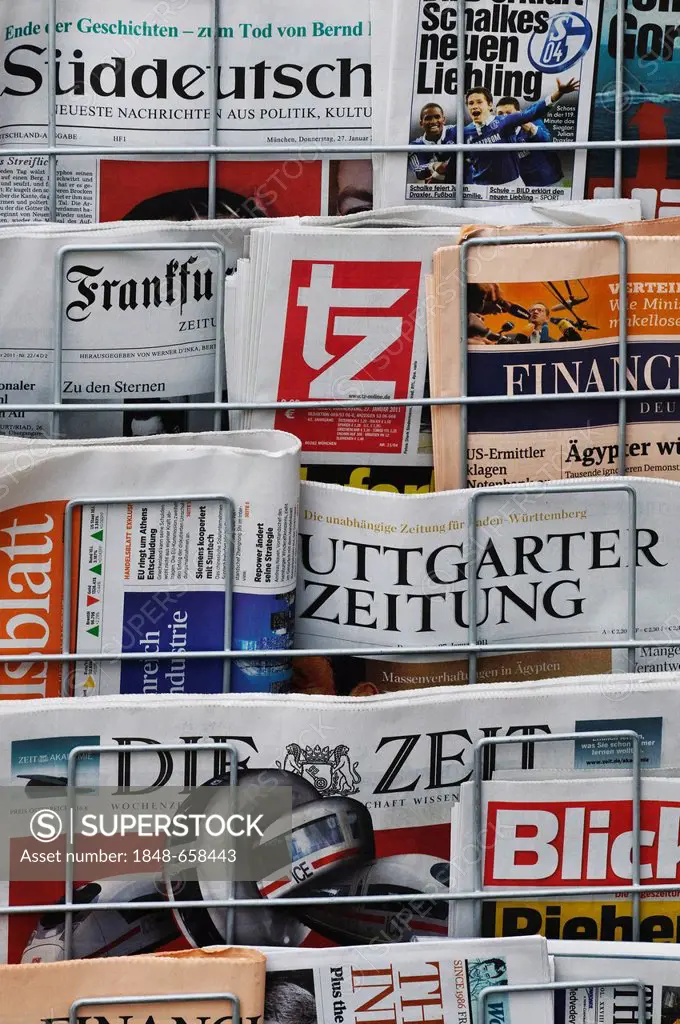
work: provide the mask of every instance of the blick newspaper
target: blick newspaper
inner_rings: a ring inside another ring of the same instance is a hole
[[[588,138],[595,58],[601,5],[597,0],[573,0],[556,8],[542,3],[529,7],[485,2],[466,7],[464,37],[457,25],[456,0],[402,0],[392,6],[392,46],[385,130],[386,142],[418,145],[420,150],[410,155],[389,155],[382,163],[381,201],[387,205],[409,202],[454,201],[457,169],[456,153],[438,152],[437,144],[457,142],[457,99],[459,88],[465,92],[466,121],[462,142],[479,143],[479,151],[467,151],[463,162],[462,186],[466,204],[584,197],[586,155],[569,151],[541,152],[541,145],[550,141],[571,141]],[[498,143],[524,142],[527,147],[515,152],[493,152]],[[458,50],[464,44],[464,79],[458,82]]]
[[[630,778],[592,778],[586,787],[577,779],[521,783],[493,780],[483,785],[482,828],[477,853],[473,852],[473,804],[475,788],[471,782],[462,787],[452,846],[452,890],[472,891],[472,866],[475,856],[482,858],[482,887],[490,893],[482,905],[481,924],[483,936],[541,934],[554,939],[630,941],[633,937],[631,896],[624,893],[579,896],[580,887],[630,885],[633,877],[632,784]],[[678,942],[680,888],[664,892],[654,887],[680,882],[678,835],[680,820],[680,784],[677,779],[645,778],[641,803],[641,881],[650,891],[641,895],[640,939],[644,942]],[[601,767],[621,768],[631,753],[631,739],[577,740],[577,756],[599,761]],[[475,935],[472,903],[454,901],[450,917],[452,936]],[[642,734],[643,763],[651,767],[648,753],[654,727],[650,718],[634,730]],[[522,901],[493,896],[495,890],[524,889],[535,890]],[[573,895],[534,895],[540,888],[573,890]]]
[[[71,222],[166,219],[187,220],[207,216],[207,159],[192,156],[123,158],[116,154],[117,147],[189,147],[210,145],[210,101],[214,43],[218,49],[216,144],[263,147],[264,153],[253,160],[219,159],[217,170],[217,216],[229,218],[351,212],[372,206],[371,161],[300,159],[294,157],[297,145],[371,142],[371,42],[367,0],[348,0],[341,12],[320,9],[312,0],[296,0],[283,10],[276,0],[218,2],[218,39],[213,38],[212,5],[205,0],[190,4],[153,5],[131,0],[109,12],[90,8],[80,0],[60,0],[56,10],[56,143],[67,147],[106,146],[112,151],[103,158],[86,155],[59,158],[57,168],[57,219]],[[48,11],[44,0],[5,4],[0,24],[2,83],[0,98],[0,143],[8,147],[44,145],[48,142]],[[4,221],[48,220],[48,157],[3,155],[0,147],[0,215]],[[267,157],[266,146],[279,143],[293,145],[292,156]]]
[[[523,742],[489,752],[484,771],[519,769],[524,777],[552,766],[561,771],[576,770],[585,784],[593,778],[601,759],[564,744],[531,744],[535,734],[581,731],[614,724],[636,729],[645,735],[645,766],[667,767],[678,763],[680,744],[676,727],[677,676],[594,678],[543,683],[448,688],[353,700],[259,694],[94,697],[90,699],[0,703],[0,779],[13,788],[64,783],[69,751],[74,747],[112,745],[117,753],[93,752],[78,762],[78,786],[115,787],[122,801],[162,801],[167,792],[223,782],[230,772],[228,752],[195,750],[197,743],[231,743],[236,748],[242,782],[289,785],[296,793],[294,860],[275,886],[266,879],[236,884],[235,897],[263,900],[263,906],[236,910],[233,940],[236,944],[290,946],[365,945],[368,956],[376,942],[447,937],[447,901],[430,898],[449,893],[450,817],[462,782],[470,778],[475,743],[484,736],[519,736]],[[125,881],[117,865],[80,864],[77,879],[82,910],[75,920],[73,952],[76,958],[129,953],[180,945],[205,946],[225,942],[225,909],[202,907],[202,901],[229,898],[225,882],[197,867],[177,897],[197,904],[174,913],[161,902],[167,891],[163,863],[152,863],[150,874]],[[0,956],[13,962],[63,959],[64,917],[0,916]],[[20,881],[18,863],[0,897],[16,906],[63,901],[63,881]],[[277,897],[344,895],[403,895],[394,903],[277,907]],[[95,910],[97,904],[149,897],[155,909],[134,918]],[[180,751],[154,751],[159,743],[180,745]],[[618,755],[624,767],[631,765],[629,749]]]
[[[289,660],[232,662],[231,667],[220,658],[189,661],[186,651],[284,649],[292,644],[298,515],[298,441],[289,434],[254,432],[201,435],[160,439],[160,443],[98,446],[53,445],[47,449],[3,445],[0,454],[0,594],[0,654],[18,659],[0,664],[0,699],[31,699],[69,694],[85,697],[98,693],[176,694],[277,689],[291,677]],[[63,673],[59,662],[21,661],[21,656],[63,653],[84,655]],[[105,663],[87,657],[120,651],[145,655],[136,661]],[[161,651],[176,655],[165,661],[153,657]]]

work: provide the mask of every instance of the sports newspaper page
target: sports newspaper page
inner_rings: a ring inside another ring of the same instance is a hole
[[[545,396],[545,401],[471,406],[468,411],[467,484],[474,488],[533,481],[614,476],[619,472],[618,400],[595,399],[620,387],[636,396],[626,401],[625,474],[680,479],[680,443],[678,437],[678,404],[675,399],[645,398],[645,392],[679,387],[680,276],[674,269],[677,264],[677,238],[628,238],[626,243],[628,267],[626,295],[627,347],[624,368],[620,364],[619,329],[621,306],[618,241],[565,241],[547,248],[547,244],[505,245],[470,252],[467,294],[468,393],[472,395]],[[436,326],[430,338],[430,372],[433,395],[460,396],[460,249],[452,248],[435,253]],[[460,486],[462,472],[460,443],[460,408],[447,406],[433,409],[436,486],[443,489]],[[570,400],[550,400],[554,395],[573,396]]]
[[[654,741],[646,753],[663,768],[679,763],[680,739],[675,724],[677,677],[669,676],[607,677],[491,687],[452,687],[416,693],[351,699],[258,694],[94,697],[87,700],[54,699],[48,709],[31,701],[0,701],[0,777],[6,786],[36,796],[42,786],[63,784],[69,751],[76,747],[115,746],[115,752],[85,751],[78,770],[79,787],[115,787],[122,804],[139,799],[154,805],[191,796],[195,786],[209,793],[229,779],[229,753],[196,749],[201,742],[232,743],[239,760],[239,785],[287,786],[295,795],[293,844],[294,860],[275,886],[260,879],[238,885],[235,895],[264,904],[236,911],[233,944],[267,946],[363,945],[369,958],[377,942],[404,942],[413,937],[447,938],[447,901],[429,898],[449,893],[450,818],[462,781],[470,777],[475,743],[484,736],[515,735],[527,740],[498,750],[492,768],[520,770],[524,779],[552,764],[561,771],[576,770],[583,781],[593,778],[592,767],[565,744],[531,744],[536,733],[573,732],[587,719],[645,729]],[[76,879],[81,910],[75,917],[73,956],[93,957],[133,948],[202,947],[225,942],[225,910],[202,902],[229,898],[223,875],[197,865],[186,876],[180,898],[195,905],[173,911],[162,903],[168,888],[163,864],[153,861],[147,874],[128,878],[129,869],[113,863],[78,863]],[[0,918],[0,960],[31,962],[63,958],[64,919],[12,914]],[[10,884],[0,885],[0,900],[18,907],[63,901],[64,881],[46,877],[49,866],[11,862]],[[403,896],[392,903],[323,904],[277,907],[277,897],[344,895]],[[133,897],[154,906],[134,918],[96,909],[98,902],[122,902]],[[29,810],[24,818],[11,815],[17,861],[29,835]],[[623,685],[631,686],[626,702],[616,698]],[[159,751],[157,744],[178,744],[179,750]],[[7,852],[9,836],[3,831],[0,853]],[[30,849],[45,849],[36,839]]]
[[[482,932],[483,936],[542,935],[552,939],[606,940],[629,941],[633,938],[631,896],[624,893],[579,896],[579,887],[630,885],[632,878],[632,817],[631,778],[592,778],[584,788],[582,780],[530,781],[518,786],[516,782],[493,780],[483,785],[481,850],[483,887],[490,895],[482,902]],[[680,783],[679,779],[645,778],[641,803],[641,880],[650,891],[641,895],[641,942],[678,942],[680,888],[667,891],[655,889],[655,885],[671,886],[680,881],[677,840],[680,817]],[[452,845],[452,890],[473,891],[470,844],[475,786],[469,782],[462,786],[456,831]],[[621,768],[630,756],[631,740],[614,738],[576,742],[576,757],[605,768]],[[474,935],[472,903],[454,900],[450,918],[452,936]],[[527,896],[523,901],[494,897],[494,890],[539,890],[544,887],[574,890],[568,895]],[[653,720],[649,718],[634,729],[643,735],[643,764],[653,766],[644,752],[653,750]]]
[[[529,7],[483,1],[466,7],[464,42],[457,21],[456,0],[402,0],[394,5],[390,90],[387,118],[387,142],[421,146],[411,155],[391,155],[383,160],[382,200],[387,206],[413,202],[454,202],[456,186],[456,153],[437,152],[437,144],[458,142],[456,125],[458,89],[464,90],[466,118],[463,141],[480,144],[480,151],[465,153],[462,178],[465,203],[584,198],[586,154],[567,151],[540,152],[542,142],[588,139],[595,56],[601,7],[599,0],[571,0],[557,7],[541,2]],[[494,152],[494,145],[505,142],[526,142],[526,148],[515,152]],[[464,46],[464,79],[458,82],[458,47]]]
[[[318,665],[299,665],[312,692],[366,693],[469,682],[467,654],[437,653],[437,647],[471,644],[472,580],[477,643],[525,644],[521,651],[479,655],[476,678],[481,682],[550,678],[582,672],[626,671],[628,652],[596,647],[631,637],[627,599],[632,542],[636,548],[636,638],[670,642],[670,648],[639,647],[634,658],[637,672],[678,670],[680,619],[673,610],[680,607],[680,563],[676,541],[680,488],[674,483],[630,477],[637,504],[635,533],[630,529],[631,499],[626,490],[602,491],[594,480],[592,493],[573,492],[567,482],[548,492],[538,484],[517,495],[498,488],[474,501],[474,490],[417,495],[376,493],[307,482],[301,488],[301,538],[296,609],[296,646],[300,648],[346,648],[347,658],[317,658]],[[428,648],[432,653],[351,658],[351,649]],[[593,642],[593,648],[564,650],[566,643]],[[531,652],[535,642],[555,647]],[[470,535],[470,516],[475,520],[475,538]],[[668,598],[660,607],[659,592]]]
[[[188,220],[207,216],[208,167],[206,157],[149,155],[131,159],[115,155],[119,147],[192,147],[210,145],[213,44],[217,44],[217,145],[262,147],[254,158],[219,159],[217,169],[217,216],[227,218],[351,212],[372,206],[371,160],[300,158],[295,155],[296,146],[371,141],[371,60],[368,0],[347,0],[339,12],[310,0],[296,0],[283,6],[275,0],[218,2],[218,39],[214,38],[209,0],[170,4],[128,0],[106,13],[79,0],[58,0],[56,30],[56,143],[68,147],[107,146],[112,153],[102,158],[85,154],[57,158],[57,220],[72,222],[163,219]],[[48,6],[45,0],[12,0],[4,4],[0,21],[0,215],[5,222],[48,220],[48,157],[2,155],[2,147],[45,145],[48,141]],[[291,156],[267,156],[268,145],[291,144]]]

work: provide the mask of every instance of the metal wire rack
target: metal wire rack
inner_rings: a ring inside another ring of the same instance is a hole
[[[223,412],[256,409],[358,408],[457,405],[461,410],[463,462],[461,486],[467,486],[467,409],[472,406],[539,401],[580,401],[580,395],[470,396],[467,389],[467,309],[465,304],[468,254],[474,247],[501,244],[566,241],[562,235],[468,240],[461,249],[461,396],[456,398],[246,403],[222,402],[224,301],[225,251],[219,243],[155,244],[62,247],[56,255],[53,338],[55,355],[53,401],[12,405],[18,412],[50,414],[52,436],[58,436],[61,414],[129,411],[125,403],[64,403],[62,393],[64,264],[72,252],[200,249],[217,262],[216,339],[213,401],[162,403],[163,412],[209,411],[214,414],[214,429],[220,429]],[[57,33],[48,31],[47,64],[48,76],[47,146],[2,146],[5,156],[44,156],[48,158],[48,219],[57,220],[57,162],[60,157],[88,156],[205,158],[208,170],[208,217],[215,216],[219,157],[271,156],[320,157],[338,155],[406,154],[418,151],[418,146],[358,144],[303,146],[276,145],[235,147],[218,143],[218,108],[219,2],[211,3],[211,50],[208,145],[202,146],[64,146],[57,143]],[[613,195],[621,197],[623,153],[627,150],[677,148],[680,139],[624,140],[623,121],[625,102],[624,29],[626,0],[617,0],[614,139],[546,143],[545,150],[578,152],[613,151]],[[627,388],[626,371],[626,320],[627,240],[613,230],[579,234],[582,240],[610,241],[619,251],[619,390],[588,395],[588,400],[618,400],[619,474],[625,474],[626,403],[638,393]],[[634,936],[639,934],[640,911],[640,801],[641,795],[640,736],[625,729],[606,733],[578,734],[578,738],[616,736],[632,743],[633,884],[578,888],[579,896],[631,895]],[[671,647],[678,641],[637,639],[635,624],[635,558],[629,561],[627,636],[626,640],[563,644],[564,649],[627,649],[632,666],[637,647]],[[65,958],[72,956],[73,916],[84,908],[73,900],[73,867],[66,878],[64,904],[0,907],[2,916],[65,914]],[[212,999],[230,1003],[234,1019],[239,1017],[238,998],[228,993],[78,1000],[69,1009],[69,1024],[77,1023],[79,1009],[86,1006]],[[476,656],[526,649],[526,644],[478,643],[476,619],[472,613],[467,646],[439,647],[439,653],[468,654],[470,682],[476,681]],[[464,142],[464,95],[461,89],[456,97],[457,143],[438,145],[440,151],[455,154],[456,169],[455,205],[463,206],[463,156],[475,146]],[[233,935],[233,912],[238,906],[261,910],[267,901],[226,899],[205,901],[168,900],[168,909],[197,906],[227,909],[225,942]],[[484,739],[475,747],[476,822],[481,823],[484,749],[492,744],[518,742],[518,737]],[[512,986],[485,989],[479,996],[480,1019],[484,1021],[488,1000],[493,994],[580,987],[574,982],[563,984]],[[187,652],[186,658],[222,658],[227,668],[232,659],[280,658],[281,651],[226,651]],[[472,901],[479,909],[485,895],[478,869],[474,891],[454,894],[415,894],[413,900]],[[574,889],[494,890],[495,897],[509,900],[571,895]],[[644,1021],[644,985],[635,979],[584,981],[583,987],[626,985],[639,991],[638,1021]],[[384,647],[349,652],[356,656],[393,656],[431,653],[431,648]],[[335,904],[404,904],[404,895],[336,897]],[[107,754],[112,747],[72,749],[68,765],[69,801],[75,791],[77,763],[84,751]],[[235,785],[237,748],[229,744],[207,743],[193,749],[225,752],[231,764],[230,785]],[[475,551],[475,505],[494,489],[481,489],[470,492],[469,551]],[[609,486],[628,495],[630,534],[635,535],[636,513],[634,488],[620,484]],[[86,656],[95,662],[138,660],[144,655],[121,652]],[[68,665],[82,660],[83,654],[63,652],[38,659]],[[288,650],[288,656],[349,654],[347,650]],[[550,741],[574,742],[574,734],[535,736],[529,742]],[[680,398],[680,389],[646,392],[647,398]],[[464,81],[465,46],[459,44],[457,59],[458,81]],[[465,0],[457,0],[457,22],[464,34]],[[126,910],[127,903],[100,903],[96,911]],[[56,26],[58,0],[49,0],[49,26]],[[525,143],[496,143],[498,151],[521,151]],[[134,403],[139,412],[157,412],[159,402]],[[103,503],[96,495],[79,495],[74,504]],[[300,905],[300,898],[289,897],[275,901],[280,907]],[[158,910],[158,903],[135,903],[135,909]],[[655,891],[677,891],[677,885],[656,886]],[[154,746],[155,752],[176,749],[169,744]],[[554,644],[534,644],[535,650],[550,650]],[[130,747],[130,753],[144,753],[145,747]],[[587,484],[576,484],[572,490],[587,491]],[[330,900],[318,898],[307,902],[324,903]],[[159,661],[173,656],[159,652]]]

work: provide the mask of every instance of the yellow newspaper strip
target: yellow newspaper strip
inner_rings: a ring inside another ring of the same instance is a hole
[[[564,899],[561,903],[556,901],[542,902],[485,902],[483,906],[483,937],[541,934],[549,939],[619,941],[631,941],[633,937],[631,903],[626,899],[602,901],[595,900],[576,902]],[[668,900],[644,898],[641,902],[640,927],[640,942],[680,942],[680,891],[675,899]]]

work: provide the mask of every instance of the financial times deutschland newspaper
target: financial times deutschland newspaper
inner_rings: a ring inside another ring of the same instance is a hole
[[[297,648],[347,648],[348,656],[328,664],[320,657],[317,672],[301,663],[299,671],[309,673],[308,686],[359,693],[468,682],[467,655],[437,654],[438,647],[470,643],[470,580],[474,581],[478,643],[526,644],[526,650],[479,656],[476,676],[480,682],[548,678],[583,671],[625,671],[628,653],[620,649],[564,650],[564,643],[613,644],[628,637],[630,497],[626,490],[602,491],[594,479],[591,493],[570,492],[568,483],[546,493],[539,484],[518,495],[498,488],[479,496],[473,507],[473,490],[414,495],[367,492],[304,481],[301,492],[301,539],[296,612]],[[680,488],[671,482],[625,478],[636,495],[636,637],[646,642],[634,655],[637,670],[653,672],[679,669],[680,619],[674,611],[680,604],[676,526]],[[352,659],[351,648],[431,647],[431,655]],[[468,520],[474,513],[476,531],[472,554]],[[532,652],[533,642],[556,646]],[[670,642],[670,647],[655,649],[654,641]],[[665,593],[667,600],[660,606],[658,594]]]
[[[160,802],[168,791],[224,781],[230,769],[227,751],[195,750],[197,743],[233,743],[239,760],[239,785],[286,785],[296,794],[291,840],[295,858],[280,885],[237,883],[235,897],[262,900],[265,905],[236,911],[234,942],[240,945],[276,946],[364,945],[369,956],[376,943],[407,941],[415,936],[444,939],[447,935],[447,901],[430,898],[449,893],[450,818],[462,781],[470,777],[475,743],[485,736],[517,735],[527,742],[498,749],[484,767],[520,770],[522,779],[551,766],[560,771],[576,770],[584,781],[593,777],[593,762],[566,743],[531,745],[536,733],[564,733],[616,723],[643,731],[652,742],[645,747],[646,763],[664,767],[679,763],[680,743],[676,726],[677,676],[579,679],[545,683],[449,688],[364,698],[282,697],[270,694],[177,696],[94,696],[88,700],[56,699],[49,702],[0,702],[0,779],[13,788],[63,784],[69,751],[76,746],[115,746],[117,754],[93,752],[79,761],[78,785],[115,787],[125,802],[144,789],[143,801]],[[202,901],[229,898],[225,883],[199,869],[186,876],[180,899],[196,902],[194,909],[165,910],[161,899],[167,890],[162,864],[153,864],[149,874],[131,881],[120,878],[116,865],[80,865],[78,898],[83,910],[75,918],[73,955],[77,958],[224,943],[225,909],[202,907]],[[64,918],[0,917],[0,958],[15,963],[63,959]],[[63,881],[21,881],[17,867],[0,887],[0,899],[18,907],[63,901]],[[403,901],[365,905],[306,904],[277,909],[277,897],[364,895],[403,895]],[[97,903],[147,898],[156,908],[133,918],[97,909]],[[179,744],[180,751],[153,751],[160,744]],[[3,830],[3,851],[9,839]]]
[[[625,979],[637,979],[644,984],[647,1020],[652,1024],[674,1024],[680,1015],[680,987],[677,982],[680,963],[680,946],[671,941],[658,943],[652,948],[646,943],[593,942],[552,940],[547,943],[550,955],[554,957],[555,979],[561,982],[582,982],[621,978],[621,984],[605,987],[596,985],[555,992],[555,1019],[558,1024],[594,1024],[597,1020],[605,1024],[622,1024],[623,1020],[638,1022],[638,990],[625,983]]]
[[[457,142],[457,91],[464,90],[466,118],[463,141],[480,145],[479,151],[465,153],[462,181],[465,203],[583,198],[585,181],[585,154],[541,151],[542,144],[552,141],[571,141],[588,138],[595,53],[599,33],[600,3],[596,0],[574,0],[557,8],[541,3],[530,8],[485,2],[466,8],[464,35],[456,23],[456,0],[402,0],[393,5],[391,60],[386,132],[388,142],[419,145],[419,151],[410,155],[391,155],[380,162],[384,175],[380,195],[386,205],[408,202],[451,202],[456,198],[456,154],[438,152],[437,145]],[[519,141],[527,147],[516,152],[494,152],[495,145]],[[458,83],[458,46],[464,46],[464,80]]]
[[[374,945],[342,949],[311,950],[304,955],[304,968],[298,950],[265,949],[267,960],[265,1019],[274,1021],[294,1019],[312,1024],[378,1021],[383,1018],[404,1024],[419,1017],[435,1024],[456,1020],[459,1024],[481,1024],[477,997],[485,987],[551,981],[551,972],[545,940],[536,937],[493,942],[476,940]],[[547,992],[537,996],[524,993],[500,995],[492,999],[486,1013],[500,1024],[519,1023],[530,1013],[532,1021],[553,1024],[552,996]]]
[[[180,1020],[217,1024],[230,1019],[221,1012],[229,1005],[224,1001],[209,997],[188,1003],[181,994],[230,992],[239,997],[242,1019],[257,1024],[262,1021],[265,987],[265,957],[256,950],[224,948],[219,950],[197,951],[188,957],[183,951],[146,956],[47,964],[29,963],[0,969],[4,1000],[0,1008],[0,1024],[62,1024],[67,1020],[73,1002],[85,996],[93,1001],[78,1012],[81,1021],[94,1012],[100,1022],[124,1021],[128,1024],[173,1024]],[[177,995],[167,1002],[120,1003],[111,1009],[110,998],[128,997],[132,1000],[151,995]]]
[[[610,895],[579,895],[579,887],[630,885],[632,877],[632,806],[630,777],[591,779],[586,787],[576,779],[521,783],[496,780],[483,784],[482,825],[479,849],[482,860],[482,885],[490,894],[482,903],[482,934],[486,937],[539,934],[558,939],[631,941],[632,937],[632,911],[630,894],[614,892]],[[673,885],[679,878],[677,837],[680,818],[680,780],[649,777],[644,781],[641,805],[641,880],[651,892],[642,894],[640,937],[643,942],[678,942],[678,905],[680,890],[657,891],[654,885]],[[470,846],[473,824],[474,784],[466,782],[461,788],[460,803],[452,846],[452,891],[473,891]],[[630,754],[631,740],[614,738],[577,742],[577,757],[598,761],[603,768],[620,768]],[[453,901],[450,919],[452,936],[474,935],[472,905],[465,901]],[[529,896],[524,900],[494,898],[493,889],[538,890],[544,887],[574,890],[568,896]],[[644,737],[643,749],[653,750],[654,719],[646,718],[635,730]]]
[[[216,425],[213,412],[174,412],[163,407],[173,402],[222,400],[225,383],[223,341],[219,335],[220,252],[225,273],[235,268],[253,220],[205,221],[180,224],[126,224],[64,228],[44,225],[23,229],[7,228],[0,232],[0,275],[4,284],[0,298],[0,433],[30,439],[52,434],[70,438],[115,435],[132,437],[211,429]],[[127,406],[123,412],[61,412],[56,424],[50,413],[20,410],[13,406],[59,402],[69,405],[110,402]],[[103,251],[101,247],[134,244],[150,247],[143,251]],[[74,247],[59,263],[59,252],[64,246]],[[136,408],[144,403],[158,406],[150,411]],[[212,248],[190,249],[192,243]]]
[[[206,146],[210,143],[213,46],[217,44],[217,145],[264,147],[264,154],[249,160],[219,159],[217,171],[217,216],[229,218],[351,212],[372,206],[371,160],[295,158],[295,146],[365,142],[371,141],[371,48],[368,0],[347,0],[340,11],[320,8],[313,0],[296,0],[283,8],[274,0],[218,2],[218,39],[214,39],[210,2],[156,6],[132,0],[107,13],[91,8],[80,0],[59,0],[56,27],[56,142],[64,146],[110,146],[111,155],[59,157],[57,169],[57,219],[72,222],[198,218],[206,216],[208,171],[205,158],[148,156],[131,160],[116,155],[116,147],[153,147]],[[48,141],[48,9],[45,0],[5,3],[0,24],[0,144],[10,147],[45,145]],[[48,157],[3,155],[0,145],[0,215],[4,221],[48,220]],[[292,144],[293,156],[267,157],[267,145]]]
[[[292,644],[296,566],[299,446],[296,438],[281,432],[190,435],[179,439],[159,438],[159,443],[76,446],[55,443],[49,448],[3,445],[0,455],[0,533],[0,591],[3,596],[0,629],[0,652],[4,655],[83,654],[83,658],[64,671],[57,662],[19,661],[0,664],[0,699],[30,699],[68,694],[85,698],[97,693],[174,694],[278,689],[291,678],[289,659],[236,661],[230,666],[221,659],[189,660],[183,656],[187,651],[282,649]],[[103,663],[86,656],[118,651],[146,655],[138,661]],[[164,660],[153,657],[160,652],[174,652],[177,656]],[[125,500],[133,491],[140,500]]]
[[[609,476],[618,473],[618,402],[589,399],[619,389],[621,371],[619,341],[621,306],[618,241],[574,241],[549,246],[540,243],[488,247],[469,261],[467,297],[468,393],[472,395],[545,396],[545,402],[476,405],[468,410],[467,481],[472,488],[527,481]],[[675,399],[645,398],[645,391],[675,389],[680,382],[677,343],[680,320],[680,279],[676,237],[627,238],[627,347],[624,388],[637,396],[626,403],[625,473],[679,479],[678,404]],[[460,249],[455,247],[435,253],[435,324],[429,336],[431,391],[438,397],[460,395]],[[459,487],[462,474],[460,438],[460,407],[448,406],[432,410],[437,487]],[[551,401],[552,395],[573,395],[571,401]]]

